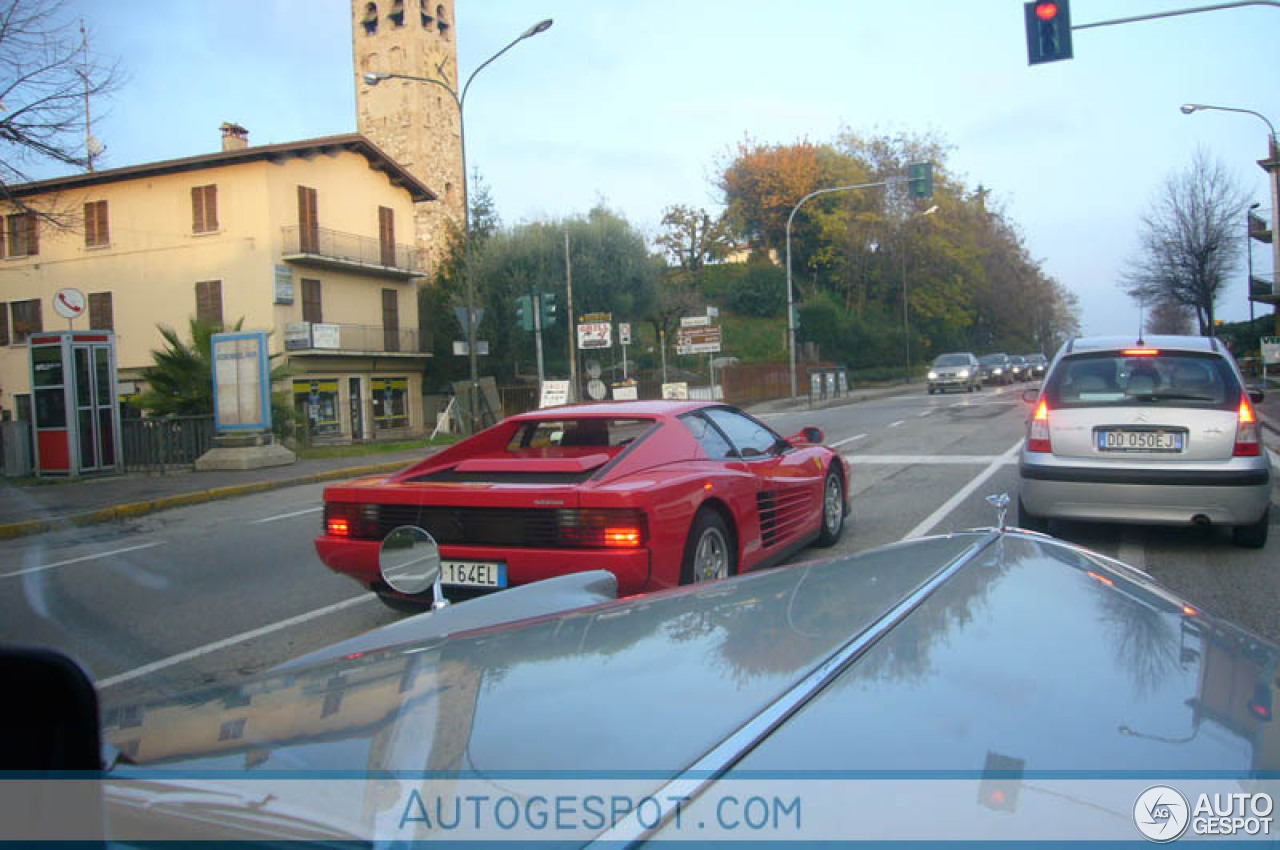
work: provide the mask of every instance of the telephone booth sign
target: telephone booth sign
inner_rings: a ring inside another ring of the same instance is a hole
[[[68,331],[34,333],[28,338],[36,445],[37,474],[74,476],[118,472],[121,454],[121,432],[117,388],[114,333],[107,331]]]

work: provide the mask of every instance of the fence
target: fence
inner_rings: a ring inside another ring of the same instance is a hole
[[[213,416],[189,416],[142,419],[126,419],[122,421],[123,465],[125,470],[164,474],[173,467],[191,467],[199,457],[213,447],[215,431]]]

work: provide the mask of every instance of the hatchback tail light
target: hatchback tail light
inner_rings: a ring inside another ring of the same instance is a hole
[[[1242,457],[1252,457],[1259,456],[1261,452],[1261,446],[1256,417],[1248,399],[1242,397],[1238,412],[1238,419],[1233,456]]]
[[[1042,398],[1039,403],[1028,427],[1028,434],[1027,445],[1028,451],[1048,453],[1052,451],[1049,424],[1049,408],[1046,400]]]

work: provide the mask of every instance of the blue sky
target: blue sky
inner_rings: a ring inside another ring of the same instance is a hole
[[[844,127],[863,133],[935,130],[955,147],[948,165],[972,187],[982,182],[1022,228],[1032,255],[1080,298],[1085,333],[1121,333],[1137,328],[1137,309],[1116,287],[1134,250],[1139,212],[1168,173],[1186,166],[1198,145],[1220,158],[1264,207],[1271,206],[1265,174],[1255,164],[1266,152],[1266,128],[1252,116],[1178,112],[1182,102],[1199,102],[1254,109],[1280,122],[1280,90],[1274,44],[1280,33],[1280,8],[1247,8],[1075,32],[1075,60],[1028,68],[1020,0],[772,0],[457,0],[456,27],[463,75],[529,25],[547,16],[556,19],[551,30],[519,45],[478,77],[467,102],[468,157],[490,185],[505,223],[583,212],[602,199],[652,236],[668,204],[716,207],[715,168],[745,135],[764,142],[829,141]],[[68,7],[90,24],[96,50],[121,57],[129,81],[94,124],[106,149],[102,168],[216,151],[223,120],[246,125],[254,145],[355,131],[349,0],[188,0],[172,3],[72,0]],[[1194,5],[1195,0],[1072,0],[1076,24]],[[1248,317],[1242,270],[1219,305],[1228,321]],[[1257,268],[1270,270],[1269,247],[1258,245]]]

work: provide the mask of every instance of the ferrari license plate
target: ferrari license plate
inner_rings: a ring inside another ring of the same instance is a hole
[[[502,588],[507,586],[506,563],[497,562],[455,561],[444,560],[442,564],[441,582],[445,585],[473,587]]]
[[[1105,452],[1182,452],[1184,447],[1184,432],[1177,431],[1117,429],[1106,429],[1097,431],[1098,449]]]

